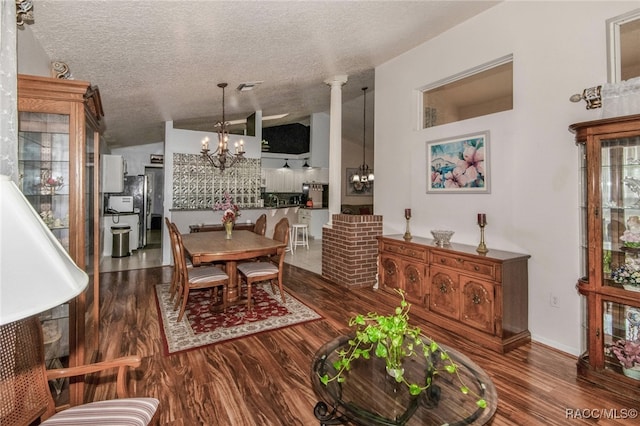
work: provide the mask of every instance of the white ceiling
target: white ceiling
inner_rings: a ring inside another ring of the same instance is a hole
[[[34,0],[35,23],[28,26],[51,60],[66,62],[74,79],[86,80],[99,87],[105,114],[105,139],[111,148],[164,141],[164,121],[172,120],[180,126],[197,130],[213,130],[213,125],[222,115],[222,93],[216,83],[229,82],[226,92],[226,120],[243,119],[256,110],[262,110],[264,116],[286,113],[291,115],[274,124],[295,122],[315,112],[329,111],[331,89],[323,82],[336,75],[348,75],[349,81],[343,88],[343,100],[346,104],[362,95],[362,86],[371,87],[366,98],[373,100],[374,72],[375,67],[493,6],[498,1],[297,1],[117,0]],[[362,131],[362,104],[355,102],[351,112],[345,105],[343,120],[344,135],[359,138]],[[242,82],[264,81],[251,92],[239,92],[235,89]]]

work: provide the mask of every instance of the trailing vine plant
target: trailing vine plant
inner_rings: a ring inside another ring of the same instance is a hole
[[[371,312],[365,315],[361,314],[351,318],[348,323],[350,327],[356,327],[355,337],[348,341],[348,347],[339,349],[337,353],[339,358],[332,364],[337,373],[332,376],[328,374],[320,375],[320,380],[325,386],[332,381],[342,382],[346,381],[345,373],[350,370],[351,363],[358,359],[369,359],[373,355],[384,360],[389,374],[399,383],[405,383],[411,395],[418,395],[431,386],[433,377],[439,374],[439,370],[434,368],[423,384],[410,382],[405,378],[402,363],[403,358],[420,354],[433,366],[433,357],[439,357],[443,364],[442,370],[456,376],[460,383],[460,391],[465,395],[471,393],[477,398],[476,405],[481,408],[486,408],[487,404],[485,400],[474,393],[465,385],[459,374],[458,367],[444,350],[432,338],[428,344],[423,340],[420,328],[409,325],[409,316],[410,304],[406,302],[403,290],[397,289],[401,297],[400,306],[396,307],[394,314],[386,316]]]

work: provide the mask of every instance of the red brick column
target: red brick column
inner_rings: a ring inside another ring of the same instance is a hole
[[[376,281],[377,267],[378,242],[376,237],[382,235],[382,215],[352,215],[338,214],[332,216],[332,227],[323,227],[322,250],[322,276],[341,285],[349,287],[366,287],[375,285]]]

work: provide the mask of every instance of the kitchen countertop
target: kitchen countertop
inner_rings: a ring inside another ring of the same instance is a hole
[[[140,213],[127,212],[124,212],[120,213],[104,213],[103,216],[118,216],[133,215],[137,215]]]

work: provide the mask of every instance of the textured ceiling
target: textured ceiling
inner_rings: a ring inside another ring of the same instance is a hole
[[[361,87],[369,85],[372,101],[375,67],[498,3],[482,1],[271,1],[139,0],[133,1],[99,0],[34,0],[35,24],[28,26],[51,60],[66,62],[74,79],[89,81],[100,89],[105,115],[105,139],[111,147],[130,146],[164,141],[164,121],[172,120],[182,127],[209,131],[222,115],[222,93],[216,83],[229,82],[226,92],[226,120],[244,119],[255,110],[262,110],[264,116],[289,113],[288,117],[272,124],[295,122],[315,112],[329,111],[331,89],[323,82],[335,75],[347,75],[349,79],[343,90],[343,100],[346,104],[362,95]],[[353,112],[344,107],[343,132],[357,138],[362,128],[362,103],[354,103]],[[240,92],[235,89],[241,82],[264,81],[252,91]]]

